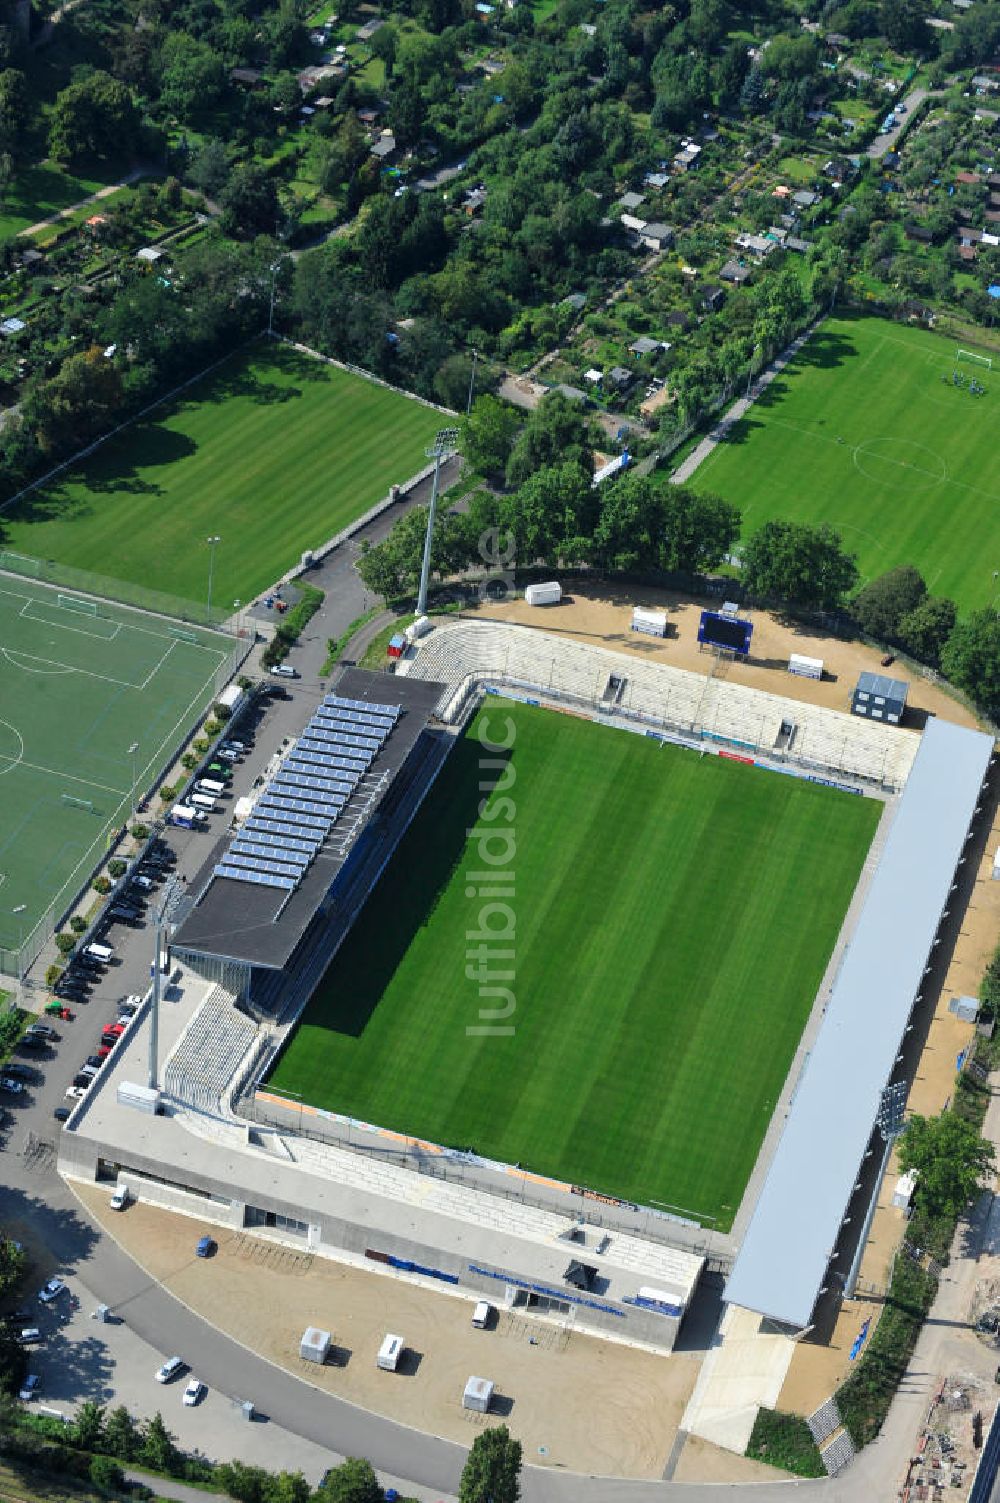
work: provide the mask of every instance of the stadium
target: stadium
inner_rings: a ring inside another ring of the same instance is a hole
[[[125,1180],[139,1196],[224,1226],[260,1228],[296,1246],[659,1350],[672,1349],[706,1268],[726,1277],[725,1300],[794,1337],[811,1328],[848,1284],[881,1173],[891,1105],[907,1078],[906,1034],[919,1024],[923,985],[993,757],[992,738],[934,718],[917,732],[728,682],[722,656],[708,677],[498,621],[441,621],[413,646],[394,677],[345,669],[277,760],[237,825],[216,843],[174,916],[164,999],[147,998],[104,1079],[77,1107],[60,1144],[60,1168],[72,1178]]]

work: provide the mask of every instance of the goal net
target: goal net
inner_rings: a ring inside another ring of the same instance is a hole
[[[956,358],[958,362],[967,361],[981,366],[992,371],[992,358],[968,350],[958,349]]]
[[[82,614],[94,617],[98,616],[98,606],[96,601],[85,599],[81,597],[57,594],[57,606]]]

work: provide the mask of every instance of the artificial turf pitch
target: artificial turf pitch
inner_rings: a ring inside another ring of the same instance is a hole
[[[212,700],[217,672],[231,655],[231,639],[102,602],[93,617],[59,603],[74,597],[23,578],[0,575],[0,950],[14,949],[51,908],[64,905],[106,849],[109,829],[120,827],[130,815],[134,771],[137,795],[141,796],[177,748],[185,731]]]
[[[532,708],[491,701],[462,738],[311,1002],[270,1080],[315,1105],[642,1203],[678,1206],[730,1225],[862,867],[882,807],[877,802]],[[516,733],[504,787],[491,792],[484,822],[515,831],[514,896],[515,933],[513,961],[494,960],[496,970],[514,970],[512,1036],[476,1035],[480,1006],[503,1008],[503,1000],[481,1000],[465,954],[485,899],[466,895],[466,872],[484,867],[466,833],[476,822],[482,779],[478,728],[486,712],[496,739],[508,713]]]
[[[213,601],[228,611],[234,601],[247,602],[299,561],[302,551],[319,547],[425,465],[425,449],[445,419],[428,405],[276,342],[261,340],[127,427],[70,470],[5,513],[2,528],[8,549],[158,590],[187,601],[205,602],[209,569],[208,536],[220,536],[214,559]]]
[[[772,517],[812,524],[830,523],[857,557],[863,577],[870,578],[898,565],[915,564],[933,594],[952,597],[963,611],[990,603],[998,593],[993,571],[1000,565],[1000,485],[994,459],[1000,432],[1000,380],[996,371],[965,361],[956,368],[987,389],[978,397],[951,384],[958,344],[951,340],[884,320],[861,317],[828,319],[691,478],[695,488],[720,494],[742,507],[744,536]]]

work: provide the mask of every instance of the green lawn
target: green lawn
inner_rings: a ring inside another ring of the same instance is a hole
[[[745,533],[776,517],[809,523],[830,522],[857,555],[864,578],[906,563],[920,568],[932,593],[953,597],[963,610],[987,604],[998,594],[993,571],[1000,567],[1000,485],[994,461],[1000,430],[1000,381],[996,372],[965,363],[959,368],[987,388],[987,395],[977,398],[951,384],[957,344],[933,334],[880,320],[860,317],[828,320],[791,365],[697,471],[692,482],[697,489],[717,492],[742,507]]]
[[[544,711],[490,701],[460,741],[397,854],[313,999],[272,1077],[272,1085],[330,1109],[632,1199],[681,1206],[728,1226],[739,1203],[881,812],[878,803]],[[466,896],[467,872],[484,869],[477,844],[466,842],[485,778],[477,732],[488,715],[491,735],[504,741],[506,714],[515,726],[512,761],[485,814],[516,835],[513,959],[513,1036],[476,1036],[482,1002],[466,956],[485,899]]]
[[[133,775],[139,798],[175,751],[184,731],[211,702],[217,673],[233,649],[231,639],[118,607],[102,605],[96,616],[66,607],[67,596],[31,580],[0,573],[0,854],[0,951],[14,947],[59,900],[66,902],[107,847],[107,834],[130,817]]]
[[[304,548],[317,548],[426,463],[424,449],[446,419],[426,405],[277,343],[263,340],[116,437],[43,491],[34,492],[0,519],[9,549],[163,591],[193,602],[205,599],[209,566],[207,536],[217,535],[213,598],[218,606],[252,598],[298,560]]]
[[[110,175],[97,178],[76,175],[52,162],[46,161],[18,172],[5,189],[2,208],[0,208],[0,237],[16,235],[29,226],[91,196],[118,175],[118,168],[109,169]]]

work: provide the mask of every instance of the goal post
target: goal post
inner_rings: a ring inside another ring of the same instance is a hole
[[[96,601],[76,596],[66,595],[59,593],[57,597],[57,606],[93,617],[98,617],[98,605]]]
[[[965,360],[983,366],[988,370],[992,370],[992,357],[985,356],[972,351],[961,349],[957,349],[956,362],[959,363]]]

